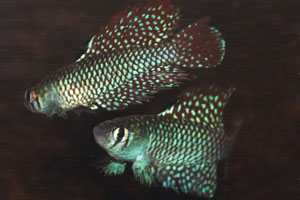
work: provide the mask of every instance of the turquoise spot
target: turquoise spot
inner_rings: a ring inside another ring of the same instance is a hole
[[[218,112],[218,111],[215,107],[214,112],[216,115]]]
[[[219,97],[220,96],[215,96],[214,101],[217,102]]]
[[[188,115],[189,112],[189,108],[186,108],[185,110]]]
[[[163,187],[167,187],[167,182],[165,181],[163,181]]]
[[[206,114],[210,113],[209,112],[208,108],[206,108],[205,111]]]
[[[177,112],[180,112],[181,108],[181,105],[179,105],[177,109]]]
[[[209,121],[208,117],[205,116],[204,120],[207,122],[209,122]]]
[[[183,170],[183,166],[180,166],[176,169],[179,171]]]
[[[218,106],[221,107],[222,107],[222,102],[218,102]]]
[[[132,11],[130,11],[127,16],[127,17],[131,17],[130,16],[132,13]]]
[[[196,114],[197,113],[193,110],[191,110],[191,113],[194,117]]]
[[[210,109],[213,110],[214,108],[214,107],[213,103],[210,103]]]

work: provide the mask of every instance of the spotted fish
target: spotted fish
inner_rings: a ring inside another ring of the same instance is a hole
[[[242,121],[237,121],[230,134],[225,134],[222,119],[222,115],[225,105],[235,88],[233,86],[225,92],[215,85],[211,85],[205,89],[194,86],[189,87],[181,96],[177,102],[165,111],[157,115],[138,115],[119,118],[108,121],[104,121],[94,128],[93,132],[96,143],[104,149],[113,158],[108,165],[104,166],[103,170],[106,175],[116,175],[124,173],[126,162],[133,162],[132,169],[135,176],[140,182],[149,185],[155,183],[160,185],[165,188],[171,188],[177,192],[188,193],[193,193],[199,196],[213,197],[217,185],[216,181],[217,177],[217,162],[226,156],[231,148],[238,129]]]
[[[115,15],[99,33],[92,37],[88,43],[86,52],[82,54],[75,63],[58,70],[41,81],[34,87],[26,90],[24,104],[30,111],[45,114],[49,116],[56,114],[64,115],[66,111],[82,107],[94,110],[100,107],[109,111],[123,109],[133,104],[141,103],[159,91],[177,86],[184,80],[188,79],[188,74],[185,69],[190,68],[214,68],[222,61],[225,51],[225,43],[217,29],[210,27],[208,18],[203,18],[181,29],[177,26],[180,17],[179,10],[168,0],[148,2],[145,6],[135,6],[131,9],[126,9]]]
[[[180,29],[178,22],[180,17],[179,10],[168,0],[160,1],[156,0],[150,2],[144,6],[135,6],[131,9],[126,9],[116,14],[98,34],[94,35],[88,43],[86,52],[81,55],[75,63],[56,71],[42,80],[34,87],[26,90],[24,104],[30,111],[45,114],[49,116],[56,114],[64,115],[66,111],[73,110],[79,107],[85,107],[92,110],[96,110],[100,107],[109,111],[123,109],[131,105],[147,101],[150,96],[161,90],[177,86],[189,77],[186,68],[212,68],[221,63],[225,52],[225,43],[220,33],[216,28],[209,26],[209,18],[203,18]]]

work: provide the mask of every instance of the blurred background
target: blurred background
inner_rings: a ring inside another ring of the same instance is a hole
[[[93,163],[98,159],[103,159],[106,153],[95,144],[92,133],[92,128],[103,120],[134,113],[156,113],[169,103],[169,94],[176,93],[176,89],[159,94],[153,101],[143,106],[136,106],[124,111],[110,113],[101,111],[97,114],[83,114],[79,116],[69,112],[66,119],[56,117],[49,119],[42,115],[30,113],[23,105],[24,92],[49,73],[74,61],[81,45],[92,36],[117,12],[141,1],[131,0],[127,1],[113,0],[67,0],[63,1],[53,0],[36,1],[30,0],[0,0],[0,162],[0,199],[50,199],[78,200],[93,199],[192,199],[196,197],[185,195],[178,195],[171,190],[166,190],[158,187],[148,188],[136,182],[129,167],[123,176],[109,177],[97,172]],[[240,130],[235,146],[230,156],[219,164],[219,186],[215,199],[249,200],[254,199],[300,199],[300,80],[300,1],[294,0],[174,0],[175,4],[183,11],[183,24],[207,15],[211,16],[211,24],[219,29],[226,41],[226,55],[224,61],[218,69],[200,74],[200,81],[215,80],[225,84],[235,82],[239,87],[232,97],[225,111],[225,126],[238,117],[244,117],[244,123]]]

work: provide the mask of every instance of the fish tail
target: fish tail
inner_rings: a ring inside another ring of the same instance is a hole
[[[210,26],[209,23],[210,17],[204,17],[182,29],[176,34],[172,40],[172,44],[179,52],[179,59],[176,64],[186,68],[213,68],[220,64],[224,58],[225,52],[225,42],[220,33],[216,28]]]

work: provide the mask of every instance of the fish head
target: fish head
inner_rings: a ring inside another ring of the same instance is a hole
[[[138,122],[131,120],[127,117],[122,118],[118,118],[113,120],[106,121],[99,124],[98,126],[94,127],[93,132],[96,143],[109,153],[108,154],[116,159],[126,161],[132,161],[136,159],[138,155],[140,155],[146,149],[148,142],[148,138],[144,128]]]
[[[24,106],[30,111],[34,113],[38,113],[45,114],[48,116],[52,116],[56,113],[61,113],[58,104],[59,106],[60,99],[56,92],[56,91],[49,87],[42,87],[44,88],[37,87],[34,87],[30,88],[25,91],[24,102]]]
[[[30,88],[25,91],[25,95],[24,104],[26,108],[32,112],[37,113],[41,111],[40,102],[39,103],[40,99],[39,97],[38,99],[38,96],[36,88]]]

